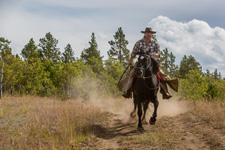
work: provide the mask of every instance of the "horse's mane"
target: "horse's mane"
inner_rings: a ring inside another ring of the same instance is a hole
[[[155,75],[158,71],[159,73],[159,70],[160,64],[158,60],[156,59],[159,59],[153,56],[151,56],[151,59],[153,66],[152,70],[153,68],[153,72]]]

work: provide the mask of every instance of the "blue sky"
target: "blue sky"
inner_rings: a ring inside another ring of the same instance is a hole
[[[44,37],[46,33],[50,32],[55,38],[59,40],[58,46],[62,52],[69,42],[75,52],[76,57],[80,56],[82,50],[89,47],[88,41],[90,41],[91,33],[95,32],[98,48],[106,60],[109,47],[108,41],[113,40],[113,36],[120,26],[126,35],[126,38],[129,42],[128,49],[132,50],[134,43],[144,36],[139,32],[145,29],[145,27],[150,26],[158,33],[156,35],[162,51],[165,47],[176,56],[176,63],[179,64],[183,55],[193,55],[200,63],[203,67],[203,70],[209,69],[211,71],[217,69],[225,77],[225,21],[224,17],[225,11],[224,7],[225,5],[225,0],[0,0],[0,36],[6,38],[11,41],[11,46],[14,54],[20,54],[25,45],[29,42],[30,38],[34,39],[36,44],[39,44],[39,39]]]

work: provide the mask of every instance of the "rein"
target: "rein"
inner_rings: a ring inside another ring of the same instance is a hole
[[[143,81],[146,88],[150,90],[154,90],[159,88],[160,84],[160,80],[158,80],[158,86],[154,88],[151,88],[146,85],[145,80],[147,77],[143,78]],[[151,75],[151,77],[152,77],[152,76]],[[157,77],[158,79],[158,76]]]
[[[136,78],[142,78],[144,83],[145,87],[150,90],[154,90],[159,88],[160,84],[159,85],[160,80],[159,79],[158,81],[158,86],[154,88],[151,88],[146,85],[145,80],[145,79],[152,78],[154,74],[151,75],[146,77],[141,76],[141,77],[136,76],[138,77]],[[138,67],[136,68],[144,71],[144,75],[145,75],[145,71],[146,71],[144,67]],[[147,66],[148,69],[151,65],[151,58]],[[158,77],[157,75],[158,80],[159,78]]]
[[[143,71],[145,76],[145,68],[143,67],[138,67],[136,69],[144,70]],[[147,66],[148,69],[151,65],[151,58]],[[144,78],[151,78],[153,76],[149,76],[147,77],[141,77]]]
[[[150,90],[154,90],[158,88],[159,88],[160,84],[159,85],[160,81],[161,80],[158,80],[158,86],[154,88],[147,87],[149,86],[147,84],[146,86],[145,79],[152,78],[153,76],[152,74],[151,76],[143,77],[138,77],[137,75],[137,78],[143,79],[143,82],[146,88]],[[159,79],[158,76],[156,77]]]
[[[123,76],[129,67],[128,65],[120,78],[118,83],[117,86],[118,88],[120,83],[120,82]]]

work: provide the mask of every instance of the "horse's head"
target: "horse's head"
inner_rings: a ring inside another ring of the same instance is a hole
[[[149,68],[149,65],[151,60],[149,56],[150,55],[148,55],[144,53],[143,54],[139,54],[138,61],[137,61],[136,76],[139,77],[144,77],[145,74],[147,69]]]
[[[156,74],[159,70],[159,62],[154,58],[155,57],[145,53],[139,53],[141,54],[137,54],[139,55],[137,63],[136,74],[137,77],[143,77],[148,74],[149,75]]]

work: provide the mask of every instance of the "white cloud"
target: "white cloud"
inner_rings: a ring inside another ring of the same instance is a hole
[[[176,60],[180,62],[183,56],[185,55],[189,56],[190,55],[194,56],[199,63],[203,66],[203,70],[210,69],[208,70],[213,71],[216,69],[224,75],[225,75],[225,30],[219,27],[211,28],[206,22],[195,19],[188,22],[179,22],[172,20],[167,17],[162,16],[158,16],[158,17],[151,20],[148,24],[150,26],[157,31],[157,38],[162,50],[162,49],[166,48],[170,51],[176,56]]]

